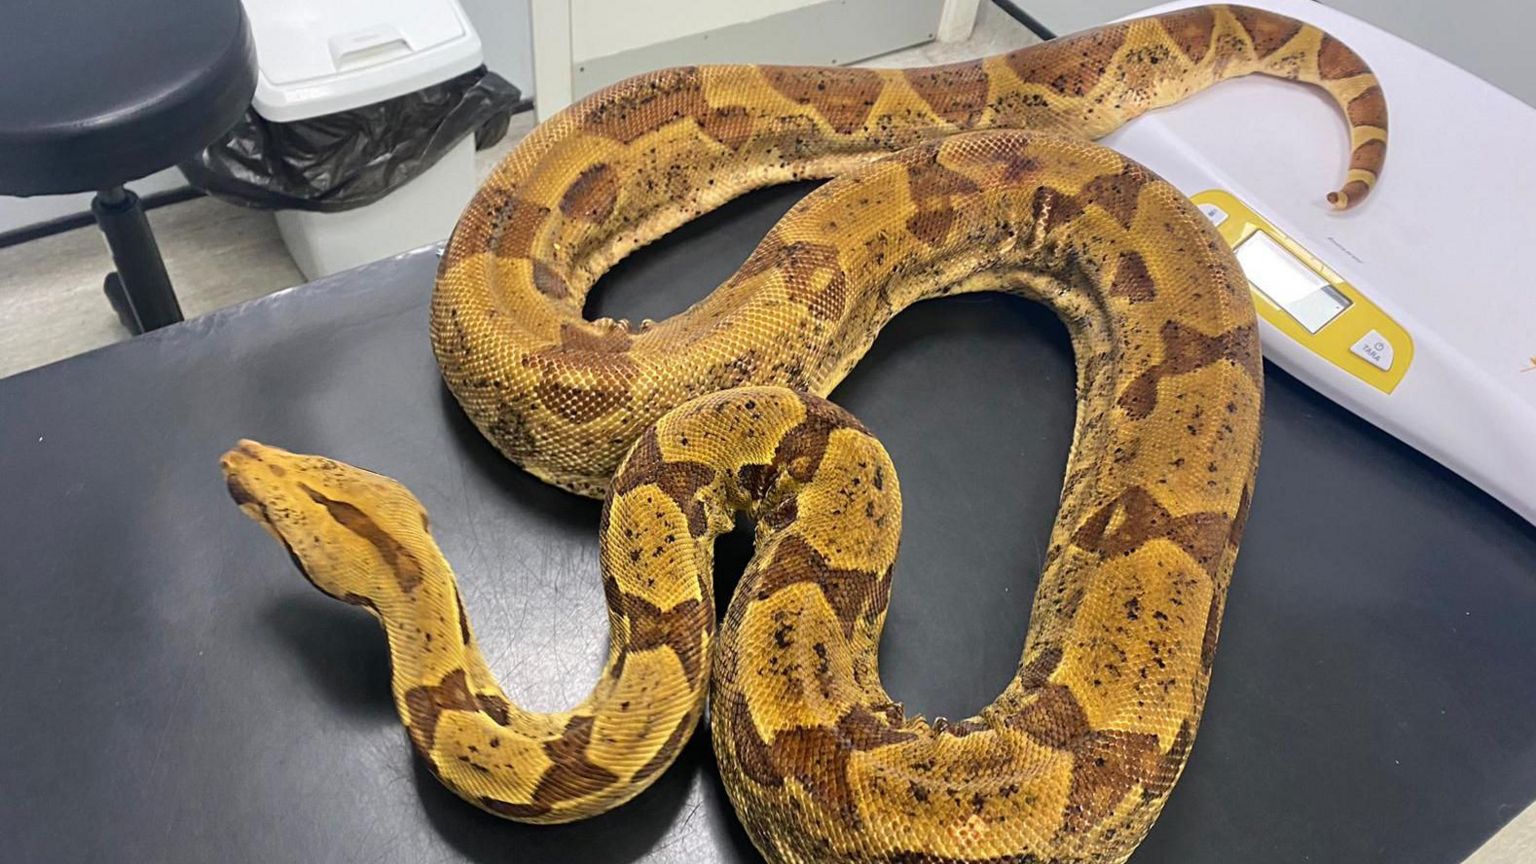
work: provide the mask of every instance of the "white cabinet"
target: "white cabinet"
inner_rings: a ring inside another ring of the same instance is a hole
[[[714,0],[708,4],[682,0],[652,0],[643,4],[624,0],[531,0],[536,108],[541,119],[587,94],[631,75],[664,67],[700,63],[770,63],[832,65],[847,64],[932,40],[957,40],[967,37],[977,14],[978,0]]]

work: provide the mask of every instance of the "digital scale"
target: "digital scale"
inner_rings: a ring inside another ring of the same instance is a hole
[[[1443,59],[1357,19],[1309,0],[1244,0],[1316,25],[1352,46],[1377,72],[1389,104],[1389,148],[1382,179],[1366,201],[1346,213],[1332,210],[1323,197],[1345,177],[1350,142],[1344,118],[1326,94],[1315,88],[1258,76],[1226,82],[1186,102],[1136,120],[1102,141],[1153,169],[1191,197],[1233,248],[1251,283],[1265,357],[1320,392],[1456,472],[1536,524],[1536,260],[1529,254],[1536,238],[1536,110]],[[1177,1],[1138,13],[1137,17],[1195,4]]]

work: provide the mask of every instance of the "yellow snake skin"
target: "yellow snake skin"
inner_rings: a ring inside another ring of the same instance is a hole
[[[478,428],[510,459],[548,482],[599,498],[628,446],[667,409],[695,396],[745,384],[778,384],[826,396],[854,364],[900,302],[882,296],[912,289],[913,275],[898,271],[899,249],[866,256],[855,242],[962,248],[969,241],[954,222],[968,192],[940,171],[925,172],[878,207],[854,195],[833,225],[780,225],[739,273],[696,307],[663,322],[584,321],[580,310],[594,281],[623,255],[747,190],[791,180],[841,175],[896,150],[973,129],[1009,128],[1095,139],[1152,108],[1177,101],[1227,78],[1258,72],[1318,84],[1348,112],[1354,146],[1349,179],[1332,197],[1338,207],[1360,201],[1374,182],[1385,154],[1385,100],[1373,74],[1350,49],[1312,27],[1266,12],[1234,6],[1194,9],[1107,27],[975,62],[916,70],[723,66],[670,69],[618,83],[547,120],[513,150],[470,203],[447,247],[432,304],[431,339],[447,384]],[[885,237],[852,239],[866,220],[879,223],[898,210],[906,225]]]
[[[707,707],[724,786],[755,845],[771,862],[1092,863],[1125,861],[1151,826],[1186,762],[1204,703],[1227,586],[1248,509],[1259,447],[1262,371],[1250,291],[1229,248],[1178,190],[1127,159],[1082,139],[1225,78],[1257,71],[1323,85],[1347,111],[1355,136],[1353,169],[1335,204],[1356,204],[1374,183],[1384,154],[1385,106],[1368,68],[1347,48],[1307,25],[1243,7],[1209,7],[1113,26],[973,64],[894,72],[737,66],[670,70],[615,85],[556,116],[517,147],[468,208],[444,256],[432,308],[432,340],[449,387],[501,451],[546,481],[605,498],[599,541],[612,639],[607,664],[588,698],[570,712],[532,713],[508,701],[479,651],[452,573],[431,536],[423,506],[395,481],[337,462],[244,441],[222,460],[234,500],[284,544],[308,579],[325,593],[373,612],[388,635],[396,705],[417,751],[447,787],[485,810],[525,822],[564,822],[595,815],[638,795],[673,761]],[[897,474],[879,443],[857,421],[821,398],[848,372],[892,315],[921,299],[973,291],[1011,291],[1049,304],[1067,324],[1078,360],[1078,414],[1061,499],[1017,676],[989,706],[957,724],[906,717],[879,684],[877,654],[901,527]],[[583,322],[580,307],[594,280],[625,253],[746,190],[792,178],[838,175],[791,210],[726,285],[688,311],[660,323]],[[717,632],[711,582],[713,543],[740,512],[756,523],[756,552]]]

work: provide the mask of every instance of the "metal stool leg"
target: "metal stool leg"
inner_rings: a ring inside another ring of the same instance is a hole
[[[128,327],[136,333],[142,333],[184,320],[182,313],[148,222],[137,195],[121,185],[100,191],[92,201],[92,212],[108,243],[117,272],[109,275],[105,287],[108,296]]]

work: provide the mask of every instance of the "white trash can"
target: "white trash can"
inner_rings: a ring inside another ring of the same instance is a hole
[[[258,54],[259,77],[252,108],[266,120],[278,123],[299,121],[354,109],[435,85],[482,65],[480,39],[456,0],[244,0]],[[281,209],[275,215],[281,236],[300,270],[310,280],[446,239],[476,187],[473,133],[446,152],[432,167],[370,205],[333,214]]]

